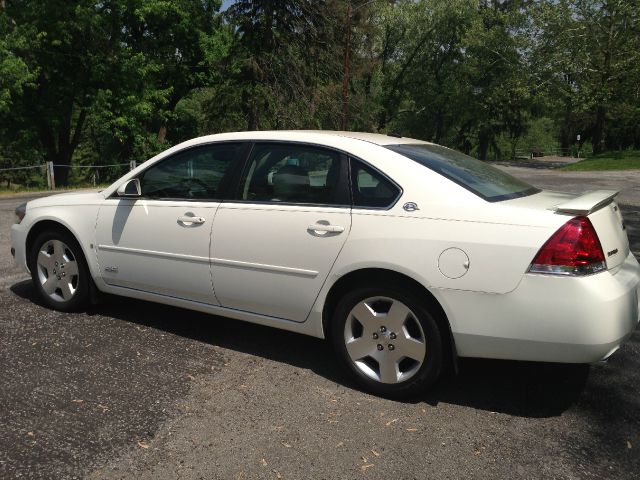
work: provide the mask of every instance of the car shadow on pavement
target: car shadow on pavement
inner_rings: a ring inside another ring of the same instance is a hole
[[[149,302],[106,295],[102,303],[91,308],[85,315],[109,317],[128,322],[134,326],[143,326],[211,345],[256,356],[310,370],[338,384],[354,389],[358,389],[342,370],[329,344],[319,339],[276,329]],[[583,390],[589,374],[589,366],[472,359],[459,359],[459,374],[444,376],[427,394],[407,401],[414,403],[425,402],[434,406],[442,402],[524,417],[547,417],[560,415],[575,403]],[[37,304],[31,282],[24,281],[11,286],[12,293]]]
[[[590,371],[590,366],[582,364],[564,364],[464,358],[459,360],[459,370],[457,375],[451,375],[442,379],[423,399],[434,406],[441,402],[471,407],[477,409],[531,418],[540,418],[558,416],[575,404],[585,388]]]

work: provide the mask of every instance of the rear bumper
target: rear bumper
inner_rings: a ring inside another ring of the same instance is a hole
[[[498,295],[464,292],[447,292],[444,296],[445,309],[449,315],[458,353],[461,356],[550,362],[591,363],[607,358],[633,333],[639,322],[640,266],[631,253],[622,265],[613,270],[581,278],[571,278],[526,274],[516,290],[508,294]]]

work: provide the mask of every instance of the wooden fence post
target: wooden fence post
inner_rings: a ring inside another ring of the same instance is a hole
[[[46,164],[47,176],[47,184],[49,189],[51,190],[55,190],[55,179],[54,166],[52,161],[48,161]]]

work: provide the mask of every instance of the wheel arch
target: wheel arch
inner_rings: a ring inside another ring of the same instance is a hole
[[[25,243],[26,263],[30,270],[31,268],[30,262],[31,264],[30,254],[36,239],[40,234],[46,231],[53,230],[66,233],[73,237],[80,247],[85,258],[85,262],[91,271],[91,262],[89,262],[89,257],[77,235],[66,225],[58,220],[48,219],[41,219],[32,225],[27,235]]]
[[[351,289],[357,286],[365,284],[388,285],[386,284],[402,285],[425,302],[431,311],[435,312],[434,317],[444,340],[445,358],[450,359],[450,367],[457,373],[457,353],[455,345],[455,341],[448,318],[444,309],[438,300],[424,285],[408,275],[392,270],[381,268],[364,268],[349,272],[338,279],[331,287],[326,296],[322,312],[322,326],[325,338],[330,338],[331,318],[340,299]]]

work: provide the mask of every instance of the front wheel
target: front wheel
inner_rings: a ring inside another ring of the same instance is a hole
[[[342,297],[333,314],[331,336],[335,350],[355,381],[367,390],[379,395],[394,398],[401,398],[419,393],[435,382],[441,371],[443,354],[442,337],[435,319],[423,302],[410,293],[390,288],[367,287],[355,290]]]
[[[30,253],[30,267],[32,278],[38,296],[48,307],[62,311],[78,311],[87,305],[89,297],[89,273],[83,253],[79,244],[70,234],[59,231],[47,231],[42,233],[36,238]]]

